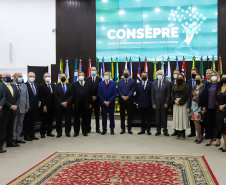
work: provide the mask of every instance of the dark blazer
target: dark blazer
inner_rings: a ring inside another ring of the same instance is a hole
[[[73,91],[72,84],[66,83],[66,92],[64,95],[63,89],[61,83],[58,83],[55,87],[54,94],[56,102],[56,107],[59,108],[63,108],[63,105],[62,107],[61,103],[66,101],[68,104],[69,105],[73,104],[72,103],[73,97]]]
[[[39,106],[39,85],[36,83],[34,83],[34,85],[36,90],[36,94],[35,96],[32,90],[31,86],[29,82],[24,83],[27,85],[28,92],[29,96],[29,105],[30,109],[28,110],[32,111],[37,110]]]
[[[142,85],[143,80],[142,82],[141,80],[141,82],[137,84],[136,93],[136,104],[138,104],[139,108],[148,108],[152,106],[151,97],[152,83],[151,81],[147,81],[146,88],[144,89]]]
[[[118,83],[118,89],[119,99],[119,103],[123,102],[122,96],[128,96],[129,98],[126,102],[126,103],[131,104],[133,104],[133,96],[135,89],[135,80],[131,79],[133,78],[128,78],[127,85],[126,87],[125,84],[125,79],[120,79]]]
[[[41,107],[44,108],[42,107],[46,106],[48,111],[48,108],[52,109],[54,106],[55,101],[54,96],[55,84],[50,84],[52,89],[52,95],[51,93],[49,89],[49,88],[45,82],[41,84],[40,83],[39,89],[40,95]]]
[[[109,101],[111,104],[109,105],[115,105],[115,99],[117,94],[116,83],[112,81],[109,81],[109,84],[107,89],[106,83],[107,82],[103,81],[99,83],[98,92],[98,97],[100,98],[100,102],[102,106],[105,101]]]
[[[203,101],[203,107],[208,108],[208,92],[210,87],[212,83],[206,83],[205,86],[203,97],[202,103]],[[220,86],[221,86],[219,82],[218,81],[216,88],[216,90],[220,88]]]
[[[6,86],[4,82],[2,84],[2,90],[4,91],[5,95],[5,102],[3,107],[6,109],[10,109],[12,105],[20,106],[19,105],[20,95],[18,90],[16,86],[17,85],[11,84],[11,88],[12,86],[14,96],[13,97],[10,91],[7,86]]]
[[[85,82],[84,86],[82,87],[80,85],[79,81],[75,82],[74,82],[72,86],[73,86],[73,99],[74,107],[75,109],[79,109],[79,101],[80,103],[79,99],[80,99],[78,92],[78,89],[81,88],[82,88],[82,91],[84,94],[85,98],[83,103],[86,109],[89,109],[89,105],[92,104],[92,87],[90,83],[86,81]]]
[[[162,88],[160,89],[159,90],[158,84],[158,80],[156,80],[156,81],[152,83],[152,91],[151,95],[152,99],[152,105],[156,105],[157,110],[158,108],[159,110],[160,106],[164,106],[164,104],[165,104],[169,105],[170,99],[170,82],[166,80],[163,80],[162,84]]]
[[[186,82],[189,86],[191,91],[192,89],[192,79],[191,79]]]
[[[173,88],[172,90],[171,97],[171,103],[174,104],[176,103],[174,102],[176,99],[177,98],[182,98],[179,101],[179,105],[184,105],[187,101],[189,97],[191,92],[190,88],[188,84],[186,84],[186,85],[182,90],[180,87],[177,89]]]
[[[205,85],[204,85],[200,87],[199,90],[199,99],[198,106],[201,107],[203,106],[203,99],[204,93]],[[191,93],[187,102],[187,107],[190,108],[192,104],[193,94],[196,89],[197,86],[196,86],[192,88]]]
[[[5,103],[6,95],[5,97],[5,92],[3,90],[2,83],[0,83],[0,106],[2,106],[2,108]]]
[[[87,82],[92,85],[92,96],[96,96],[98,99],[98,87],[100,82],[102,82],[102,79],[100,77],[96,76],[96,79],[94,84],[93,85],[92,78],[93,77],[87,77],[85,80],[85,82]]]

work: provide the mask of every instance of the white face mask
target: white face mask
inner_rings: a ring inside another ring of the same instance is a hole
[[[178,74],[175,74],[173,76],[175,80],[177,78]]]
[[[217,76],[213,76],[212,75],[211,80],[215,82],[217,80]]]
[[[35,80],[35,78],[31,77],[29,78],[29,82],[33,83]]]
[[[161,75],[157,75],[158,80],[162,80],[163,78],[163,76]]]
[[[104,80],[109,80],[109,76],[107,75],[105,75],[104,78]]]
[[[82,81],[84,80],[84,76],[79,76],[79,80]]]
[[[50,82],[51,78],[50,77],[46,77],[45,80],[46,82]]]

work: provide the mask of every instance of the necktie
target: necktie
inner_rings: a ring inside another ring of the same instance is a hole
[[[163,88],[162,87],[161,80],[159,83],[159,89]]]
[[[50,92],[52,95],[52,92],[50,84],[47,84]]]
[[[125,79],[125,86],[127,86],[127,79]]]
[[[106,81],[106,85],[108,86],[108,81]]]
[[[93,85],[95,82],[95,78],[93,76]]]
[[[19,91],[21,92],[21,89],[19,83],[17,86]]]
[[[81,82],[81,86],[83,86],[83,82]]]
[[[143,88],[145,91],[145,82],[143,82]]]
[[[196,84],[196,81],[194,80],[192,80],[192,86],[193,88]]]
[[[36,90],[35,92],[34,84],[32,84],[32,90],[35,97],[36,94]]]
[[[7,84],[9,90],[12,96],[13,98],[14,96],[13,91],[10,85],[11,84]]]
[[[66,91],[65,87],[65,84],[63,82],[62,86],[63,84],[63,89],[64,95]]]

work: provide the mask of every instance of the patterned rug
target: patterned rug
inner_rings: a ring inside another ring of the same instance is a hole
[[[129,185],[179,185],[183,184],[188,185],[219,185],[204,157],[202,156],[184,156],[176,155],[128,154],[109,154],[87,153],[61,152],[57,152],[52,155],[8,184],[13,185],[32,184],[55,185],[59,184],[64,185],[74,184],[83,185],[95,184],[108,185],[118,184]]]

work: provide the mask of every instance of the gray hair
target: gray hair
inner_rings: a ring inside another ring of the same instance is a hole
[[[49,74],[51,77],[50,73],[47,72],[43,74],[43,78],[46,74]]]
[[[162,72],[164,76],[164,71],[163,70],[159,70],[155,73],[157,74],[158,72]]]

